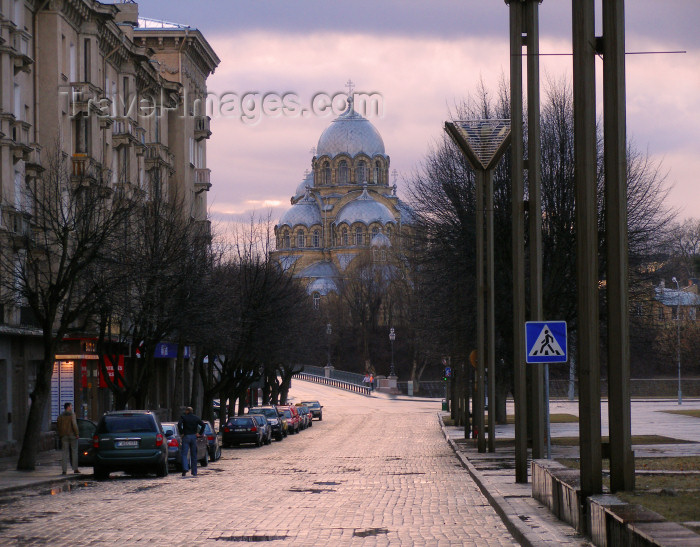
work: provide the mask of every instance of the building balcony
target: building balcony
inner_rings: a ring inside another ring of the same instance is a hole
[[[194,184],[196,192],[204,191],[208,191],[211,186],[210,178],[211,170],[207,168],[194,168]]]
[[[102,101],[101,97],[102,93],[102,89],[90,82],[70,82],[70,107],[72,116],[82,115],[97,114],[101,113],[101,107]]]
[[[141,155],[145,149],[145,129],[139,126],[137,122],[127,117],[114,118],[112,126],[113,144],[114,147],[127,146],[136,146],[137,154]]]
[[[147,143],[145,146],[145,157],[146,169],[150,170],[154,168],[166,167],[170,170],[174,170],[174,155],[169,151],[168,147],[161,143]]]
[[[105,181],[109,181],[111,177],[111,171],[103,169],[102,165],[87,154],[76,153],[71,156],[71,180],[75,183],[82,185],[89,185]]]
[[[210,129],[210,122],[211,118],[208,116],[195,116],[194,121],[194,136],[195,140],[200,141],[204,139],[209,139],[212,133]]]
[[[11,130],[13,157],[15,161],[23,160],[27,161],[30,157],[32,149],[30,141],[30,131],[31,125],[28,123],[20,120],[16,120],[12,123]]]
[[[13,44],[14,70],[15,75],[19,72],[30,72],[31,66],[34,62],[30,55],[30,43],[31,35],[25,31],[15,30],[12,40]]]
[[[25,173],[28,178],[35,178],[42,173],[44,169],[41,163],[41,149],[37,143],[33,143],[31,147],[31,151],[28,158],[25,161]]]
[[[7,232],[15,240],[21,240],[32,235],[31,216],[29,213],[19,210],[12,206],[6,205],[2,207],[2,219],[1,228]]]

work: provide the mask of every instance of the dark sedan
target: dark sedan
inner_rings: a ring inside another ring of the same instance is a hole
[[[244,443],[252,443],[259,448],[263,443],[263,436],[264,430],[258,424],[254,418],[245,416],[235,417],[229,419],[223,428],[222,435],[223,447],[235,446]]]

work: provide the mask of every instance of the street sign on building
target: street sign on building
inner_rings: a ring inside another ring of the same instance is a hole
[[[567,349],[567,329],[565,321],[531,321],[525,323],[526,355],[526,363],[532,364],[537,363],[564,363],[568,360]]]

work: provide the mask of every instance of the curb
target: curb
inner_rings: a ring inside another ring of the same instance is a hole
[[[28,482],[11,486],[4,486],[0,485],[0,495],[14,493],[18,491],[49,486],[55,484],[85,480],[92,475],[82,473],[79,475],[73,475],[64,477],[62,476],[54,478],[47,478],[44,480],[38,480],[34,482]]]
[[[522,522],[508,502],[501,496],[493,493],[486,487],[480,474],[467,458],[462,455],[457,448],[454,442],[449,436],[445,427],[441,414],[438,412],[438,419],[443,433],[448,443],[458,458],[463,467],[467,469],[470,475],[479,488],[482,493],[487,499],[516,541],[524,546],[531,547],[536,547],[540,542],[533,542],[529,537],[529,530]]]

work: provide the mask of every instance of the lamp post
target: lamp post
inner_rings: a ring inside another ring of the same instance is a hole
[[[672,281],[676,284],[678,294],[677,317],[677,357],[678,379],[678,405],[682,405],[681,371],[681,357],[680,334],[681,300],[681,293],[678,281],[676,277],[672,277]]]
[[[332,327],[330,322],[328,322],[326,326],[327,344],[327,364],[326,366],[330,367],[331,365],[330,348],[330,339],[332,332]]]
[[[391,361],[390,376],[394,377],[395,376],[396,376],[394,365],[394,354],[393,345],[395,338],[395,331],[393,327],[390,330],[389,336],[391,347]]]

